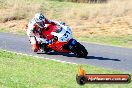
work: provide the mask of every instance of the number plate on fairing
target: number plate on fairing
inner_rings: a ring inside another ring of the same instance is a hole
[[[58,37],[58,41],[62,42],[66,42],[71,39],[72,39],[72,34],[71,30],[67,27],[63,28],[62,28],[61,32],[60,30],[59,33],[55,32],[53,32],[51,34]]]
[[[72,38],[71,34],[69,33],[71,32],[66,31],[66,33],[58,39],[60,40],[58,41],[65,42]]]

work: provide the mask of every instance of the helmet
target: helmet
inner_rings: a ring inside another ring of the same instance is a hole
[[[34,19],[36,23],[40,28],[44,28],[45,24],[45,18],[43,14],[41,13],[36,13]]]

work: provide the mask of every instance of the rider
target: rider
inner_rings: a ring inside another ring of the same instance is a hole
[[[46,18],[45,17],[42,13],[36,13],[34,18],[28,23],[27,28],[27,34],[30,40],[32,47],[33,51],[36,52],[39,50],[39,44],[38,46],[39,42],[43,41],[43,43],[48,44],[52,42],[50,39],[49,41],[45,38],[41,38],[41,34],[42,30],[46,29],[45,28],[45,24],[50,24],[59,25],[56,21],[50,20]]]

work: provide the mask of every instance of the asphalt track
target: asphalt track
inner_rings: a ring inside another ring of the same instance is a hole
[[[6,50],[13,51],[26,54],[33,55],[37,55],[45,58],[54,59],[62,61],[71,62],[71,63],[84,64],[92,65],[100,67],[112,69],[117,70],[121,70],[119,71],[125,72],[132,73],[132,49],[119,47],[110,46],[94,44],[90,43],[86,43],[82,42],[82,43],[86,48],[88,50],[89,54],[86,58],[76,58],[74,54],[69,54],[57,53],[53,53],[49,55],[41,53],[39,54],[33,53],[31,49],[31,46],[28,40],[28,37],[26,36],[17,35],[13,34],[5,33],[0,33],[0,48]]]

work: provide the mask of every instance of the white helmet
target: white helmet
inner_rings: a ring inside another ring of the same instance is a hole
[[[44,28],[45,24],[45,18],[43,14],[41,13],[36,13],[34,19],[35,20],[37,25],[41,28]]]

